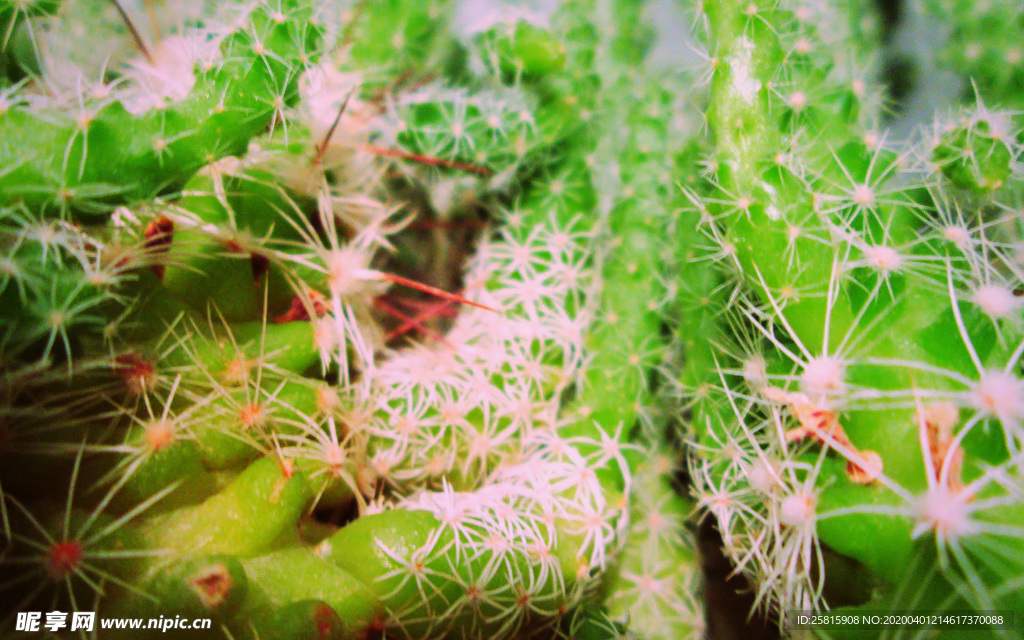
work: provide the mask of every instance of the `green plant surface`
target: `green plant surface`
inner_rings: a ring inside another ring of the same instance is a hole
[[[1013,295],[1020,274],[995,227],[1003,207],[1010,209],[1021,176],[1009,164],[1020,152],[1014,137],[1014,113],[993,111],[979,101],[909,150],[895,148],[879,130],[881,114],[870,83],[848,60],[871,34],[855,21],[847,31],[835,27],[834,18],[798,5],[720,2],[708,7],[708,55],[717,62],[712,79],[706,181],[690,190],[691,200],[714,250],[707,256],[736,288],[716,372],[707,376],[695,427],[699,456],[692,465],[700,502],[722,525],[726,550],[754,580],[761,604],[780,613],[844,605],[870,610],[1018,610],[1022,604],[1012,586],[1021,569],[1014,559],[1021,541],[1019,489],[1020,311]],[[927,581],[905,560],[924,544],[933,550]],[[936,599],[936,579],[955,595]],[[853,574],[841,567],[850,560],[858,569]],[[997,638],[1013,632],[992,628]]]
[[[1020,8],[1009,2],[905,1],[886,26],[869,0],[564,0],[553,2],[422,0],[0,0],[0,608],[0,635],[22,632],[26,611],[91,611],[108,618],[210,618],[212,626],[189,637],[245,639],[713,638],[693,531],[713,518],[726,556],[751,586],[755,608],[732,615],[776,625],[782,638],[957,637],[949,628],[792,630],[786,612],[1021,612],[1024,568],[1022,177]],[[940,69],[963,86],[926,118],[898,101],[903,81],[925,92],[932,82],[918,68]],[[900,15],[946,25],[928,40],[942,43],[892,72]],[[117,637],[104,628],[91,635],[62,628],[53,637]],[[1016,631],[989,625],[978,637],[1013,638]]]

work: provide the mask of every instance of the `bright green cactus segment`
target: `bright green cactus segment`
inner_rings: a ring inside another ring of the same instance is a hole
[[[947,132],[942,135],[934,150],[932,159],[940,168],[945,177],[956,187],[986,195],[1003,187],[1012,175],[1012,166],[1016,145],[1011,138],[1013,132],[1008,129],[1011,123],[1006,113],[989,113],[982,109],[974,114],[967,114]]]
[[[298,606],[298,610],[288,615],[277,609],[282,605],[294,606],[312,601],[322,602],[327,605],[327,611],[338,620],[331,626],[340,628],[340,637],[353,637],[355,629],[364,628],[370,625],[379,610],[378,599],[362,581],[306,548],[288,548],[245,561],[244,567],[256,590],[261,590],[262,594],[248,598],[243,613],[247,615],[296,616],[297,622],[317,617],[317,610],[309,611],[309,605]],[[281,622],[275,621],[271,625],[276,626]]]
[[[0,282],[0,296],[3,320],[1,339],[6,359],[23,360],[65,358],[73,354],[81,341],[102,335],[105,317],[104,308],[114,303],[116,296],[93,279],[88,271],[76,267],[87,259],[88,241],[79,231],[56,222],[46,220],[21,208],[9,208],[0,212],[0,232],[4,249],[4,267]]]
[[[503,25],[492,29],[480,37],[485,40],[480,48],[497,57],[500,71],[509,78],[524,77],[528,78],[541,77],[559,71],[565,67],[565,45],[556,38],[547,30],[536,26],[524,20],[519,20],[513,25]]]
[[[527,163],[537,146],[538,126],[532,107],[524,98],[506,90],[492,96],[478,94],[466,95],[460,91],[428,90],[422,94],[410,96],[396,106],[396,116],[401,124],[397,137],[398,144],[412,153],[427,156],[449,158],[479,172],[494,172],[515,163]]]
[[[396,80],[410,69],[433,63],[443,63],[438,57],[450,53],[447,49],[453,46],[447,27],[455,3],[448,0],[425,0],[421,2],[409,2],[405,0],[384,0],[371,6],[353,2],[341,17],[345,29],[340,42],[340,56],[343,69],[352,66],[361,72],[370,71]]]
[[[917,547],[933,545],[928,568],[957,593],[939,608],[984,610],[1021,607],[1011,585],[1021,566],[996,558],[1018,553],[1021,542],[1020,471],[1021,317],[1015,294],[1021,279],[1000,229],[987,231],[1001,207],[1010,207],[1022,177],[1010,164],[1019,153],[1013,116],[981,105],[910,152],[897,153],[879,132],[870,84],[851,74],[845,56],[857,49],[855,32],[841,38],[804,4],[722,2],[707,6],[710,54],[717,62],[711,84],[709,183],[690,188],[696,216],[716,247],[710,257],[737,289],[715,373],[707,372],[702,386],[684,376],[683,384],[703,394],[695,399],[698,456],[693,468],[700,504],[719,519],[727,551],[756,584],[760,602],[779,611],[856,604],[866,610],[898,608],[895,597],[924,584],[903,560]],[[928,598],[898,601],[911,608],[940,606]],[[993,637],[1009,637],[1008,631],[992,628]],[[861,567],[852,574],[846,567],[851,559]]]
[[[700,572],[685,522],[693,509],[672,478],[681,454],[665,443],[667,423],[680,405],[659,386],[666,382],[651,372],[671,362],[675,338],[668,338],[660,328],[667,323],[677,331],[680,320],[671,313],[680,300],[671,240],[680,223],[678,186],[673,183],[672,169],[684,170],[685,149],[692,147],[696,129],[681,95],[688,76],[660,72],[638,77],[634,67],[643,60],[644,43],[640,35],[630,43],[618,42],[604,59],[603,78],[615,87],[606,94],[606,109],[627,124],[614,136],[607,137],[603,151],[615,156],[619,182],[611,193],[609,256],[603,277],[602,324],[594,334],[595,356],[585,378],[593,397],[591,417],[601,422],[637,423],[631,439],[637,455],[631,485],[630,527],[616,566],[603,585],[609,617],[621,625],[624,638],[703,638],[704,625],[700,594]],[[627,2],[616,6],[624,22],[634,20]],[[623,404],[619,396],[630,394],[634,400]],[[643,35],[642,23],[630,28]]]
[[[632,508],[630,530],[622,557],[607,585],[609,615],[622,622],[629,638],[699,638],[704,633],[704,616],[700,601],[700,568],[695,552],[688,538],[680,535],[692,510],[692,504],[678,493],[672,477],[678,456],[669,451],[659,452],[652,446],[651,457],[639,466],[633,478],[636,499]]]
[[[21,202],[34,209],[58,213],[103,211],[119,203],[133,202],[176,187],[205,164],[224,156],[243,151],[251,138],[261,132],[295,100],[297,77],[320,45],[318,29],[310,24],[310,3],[293,1],[239,7],[232,27],[190,31],[168,39],[125,72],[122,83],[100,84],[62,101],[43,106],[27,105],[11,96],[0,117],[4,171],[0,179],[3,204]]]

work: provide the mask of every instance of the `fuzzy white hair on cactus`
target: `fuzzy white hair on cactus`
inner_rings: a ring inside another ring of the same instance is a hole
[[[316,144],[312,162],[305,164],[299,163],[285,168],[285,178],[290,186],[300,192],[315,194],[324,190],[324,168],[333,169],[337,184],[361,184],[372,174],[376,165],[374,155],[364,151],[372,131],[378,130],[385,124],[384,119],[376,117],[375,110],[359,98],[359,89],[363,80],[361,74],[341,72],[328,61],[305,70],[298,82],[300,99],[299,116],[308,128],[312,139]]]
[[[994,319],[1006,318],[1020,307],[1021,302],[1008,287],[998,284],[991,283],[979,285],[971,294],[971,299],[985,314]]]
[[[801,388],[807,393],[816,396],[827,396],[842,393],[845,389],[845,365],[838,358],[827,356],[820,356],[808,360],[800,377]]]
[[[876,270],[884,274],[895,272],[900,270],[904,263],[904,259],[896,249],[886,245],[870,245],[864,247],[863,250],[867,263]]]
[[[360,74],[342,72],[327,62],[306,69],[299,80],[299,91],[302,111],[314,137],[323,140],[331,132],[330,139],[327,143],[328,149],[350,146],[355,143],[364,141],[369,123],[368,106],[358,98],[358,92],[363,80]],[[339,120],[338,113],[344,106],[344,111]]]
[[[768,380],[767,365],[764,357],[759,354],[754,354],[742,362],[742,375],[745,382],[753,389],[758,390],[768,385]]]
[[[373,256],[372,253],[361,247],[347,246],[332,251],[326,256],[327,280],[330,292],[334,295],[347,299],[351,299],[376,292],[381,287],[379,272],[368,268]]]
[[[789,95],[787,100],[788,104],[794,111],[798,113],[802,111],[807,107],[809,100],[807,94],[801,91],[797,91]]]
[[[859,184],[854,186],[851,193],[853,202],[863,207],[870,207],[874,206],[876,199],[875,193],[869,184]]]
[[[1005,422],[1009,421],[1015,424],[1024,417],[1024,382],[1008,371],[994,370],[987,370],[981,374],[979,381],[970,390],[970,403],[983,414],[994,416]]]
[[[203,31],[195,34],[171,36],[163,39],[147,58],[137,59],[131,63],[126,76],[132,84],[121,98],[121,102],[130,113],[137,115],[164,108],[168,105],[188,98],[195,86],[197,69],[201,71],[212,68],[219,55],[220,42]]]
[[[970,245],[972,238],[970,231],[964,226],[959,224],[950,224],[943,229],[943,237],[954,244],[959,249],[964,250]]]
[[[799,529],[813,527],[817,513],[817,498],[811,491],[801,488],[779,500],[778,511],[779,522],[783,525]]]
[[[754,43],[744,37],[740,39],[739,44],[729,61],[730,68],[732,72],[732,87],[735,92],[744,102],[751,104],[762,87],[762,82],[753,76],[753,58],[755,47]]]
[[[776,464],[759,457],[749,465],[744,474],[752,488],[762,494],[767,495],[771,493],[782,486]]]
[[[972,510],[971,501],[973,497],[970,492],[956,491],[943,484],[936,484],[920,497],[916,505],[917,523],[912,534],[915,539],[928,532],[934,532],[941,545],[945,546],[948,541],[954,541],[979,531],[978,527],[971,519]]]

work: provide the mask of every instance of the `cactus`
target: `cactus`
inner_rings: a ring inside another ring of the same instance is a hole
[[[696,456],[690,464],[701,505],[718,519],[727,551],[756,584],[758,601],[787,624],[786,611],[844,607],[846,612],[892,610],[1019,610],[1022,603],[1012,585],[1022,569],[1013,558],[1021,540],[1019,399],[1020,315],[1015,295],[1020,275],[1010,248],[1016,229],[1012,214],[1021,179],[1015,114],[990,108],[981,100],[926,130],[918,144],[899,149],[880,132],[882,113],[859,49],[874,36],[861,22],[837,22],[837,16],[863,13],[856,2],[826,13],[800,3],[719,3],[708,6],[707,55],[715,62],[708,118],[711,131],[704,179],[689,190],[692,214],[710,241],[705,260],[717,266],[732,292],[730,309],[718,324],[714,372],[703,377],[707,398],[695,405]],[[1011,637],[1014,631],[993,626],[992,637]],[[835,638],[859,632],[831,628]]]
[[[153,24],[178,23],[174,35],[149,34],[140,21],[147,7],[112,2],[110,23],[97,25],[119,46],[104,61],[85,43],[59,37],[84,3],[0,6],[11,36],[5,51],[4,171],[0,178],[4,256],[3,556],[5,629],[26,609],[96,610],[102,618],[210,618],[209,637],[613,637],[642,612],[671,610],[674,632],[699,624],[693,597],[656,602],[624,590],[611,605],[606,584],[647,583],[646,571],[687,555],[681,518],[687,506],[675,488],[651,476],[659,498],[632,515],[665,520],[657,540],[629,530],[634,477],[642,452],[663,446],[648,408],[656,399],[650,379],[666,347],[660,334],[668,278],[652,281],[671,216],[664,207],[654,216],[600,181],[616,173],[652,205],[671,187],[646,175],[671,157],[672,139],[646,149],[640,134],[622,150],[599,132],[638,104],[617,96],[642,54],[629,4],[569,2],[543,19],[456,26],[451,3],[394,1],[338,7],[302,1],[149,6]],[[485,224],[463,273],[452,275],[448,252],[467,250],[454,232]],[[651,91],[661,107],[671,106],[672,92]],[[656,113],[644,117],[651,136],[662,126]],[[608,13],[599,30],[589,20],[595,8]],[[638,556],[622,552],[637,537],[645,549]],[[652,305],[632,304],[639,286]]]
[[[706,638],[695,525],[713,517],[726,554],[753,587],[755,611],[795,638],[790,611],[1012,612],[1024,609],[1020,593],[1024,320],[1019,299],[1022,172],[1019,72],[1012,39],[1020,10],[996,3],[923,2],[906,8],[951,25],[928,63],[960,76],[966,89],[910,134],[889,131],[894,106],[878,62],[892,50],[868,0],[679,2],[689,56],[665,51],[664,3],[617,0],[471,4],[442,0],[315,0],[135,1],[0,0],[0,531],[0,630],[22,630],[25,611],[95,611],[101,619],[211,620],[195,638]],[[876,637],[878,630],[818,628],[820,638]],[[1014,629],[989,624],[987,636],[1010,639]]]

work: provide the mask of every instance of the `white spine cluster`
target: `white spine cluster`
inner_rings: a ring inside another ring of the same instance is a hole
[[[442,343],[423,345],[401,351],[368,372],[358,389],[357,407],[368,408],[373,417],[365,429],[375,470],[395,485],[409,487],[436,484],[442,475],[460,478],[460,485],[474,486],[500,464],[523,457],[524,446],[535,432],[554,429],[560,392],[572,383],[582,364],[582,341],[589,314],[576,299],[591,284],[585,270],[587,234],[558,228],[533,230],[525,239],[512,232],[482,247],[467,274],[467,298],[498,310],[464,309]],[[566,278],[566,271],[576,273],[576,281]],[[573,316],[566,310],[581,309]]]
[[[442,525],[424,547],[411,552],[419,564],[430,566],[442,558],[450,558],[450,572],[431,576],[435,586],[438,579],[457,585],[455,598],[438,597],[449,590],[441,585],[436,593],[426,592],[400,618],[438,620],[437,633],[452,631],[447,627],[468,613],[469,629],[463,623],[460,630],[471,634],[484,631],[488,637],[508,638],[522,631],[523,625],[543,619],[555,624],[563,614],[596,586],[596,582],[621,543],[621,535],[629,520],[624,501],[612,501],[596,475],[599,470],[614,470],[628,479],[629,472],[622,459],[607,455],[592,441],[568,441],[547,433],[530,443],[524,462],[499,469],[477,491],[460,493],[450,490],[417,493],[400,502],[400,508],[431,511]],[[410,558],[394,558],[405,567],[411,565]],[[451,540],[447,545],[438,545],[439,540]]]

